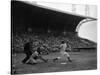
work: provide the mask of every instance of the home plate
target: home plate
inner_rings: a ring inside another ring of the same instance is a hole
[[[63,64],[68,64],[66,63],[60,63]]]

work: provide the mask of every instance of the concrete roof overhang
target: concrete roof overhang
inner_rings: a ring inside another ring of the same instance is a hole
[[[79,24],[79,22],[85,19],[89,18],[90,19],[94,19],[95,21],[95,18],[88,17],[86,16],[78,15],[70,13],[64,12],[59,11],[50,9],[48,8],[44,8],[34,4],[32,4],[34,5],[30,4],[24,2],[18,1],[11,1],[11,10],[12,30],[15,31],[24,30],[29,27],[35,28],[36,29],[40,29],[38,30],[42,29],[46,31],[49,29],[49,30],[56,31],[65,31],[63,30],[68,31],[75,32],[78,24]]]

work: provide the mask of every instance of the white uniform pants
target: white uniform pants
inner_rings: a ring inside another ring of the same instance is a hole
[[[67,53],[69,52],[60,52],[60,56],[56,58],[60,59],[65,57],[69,57],[71,56]]]

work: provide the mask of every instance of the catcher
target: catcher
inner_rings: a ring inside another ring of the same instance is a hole
[[[29,59],[29,60],[26,61],[26,63],[30,63],[35,64],[38,62],[35,60],[39,59],[45,62],[49,61],[48,60],[43,58],[41,55],[41,50],[39,46],[36,51],[33,52]]]

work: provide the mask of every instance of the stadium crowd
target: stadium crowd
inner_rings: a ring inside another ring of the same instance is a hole
[[[37,47],[41,45],[41,50],[43,54],[48,54],[50,52],[55,52],[59,51],[59,46],[62,40],[64,40],[64,41],[69,43],[69,48],[72,49],[73,52],[73,48],[84,47],[91,45],[83,41],[82,40],[82,39],[77,36],[76,37],[73,33],[69,33],[65,36],[60,35],[58,36],[51,35],[49,34],[50,35],[46,34],[41,34],[29,33],[25,33],[23,34],[19,34],[21,35],[15,34],[17,35],[13,35],[11,41],[12,39],[12,48],[13,52],[22,52],[23,50],[24,44],[30,41],[34,42],[32,43],[33,45],[33,50],[37,50],[35,49],[39,48]]]

